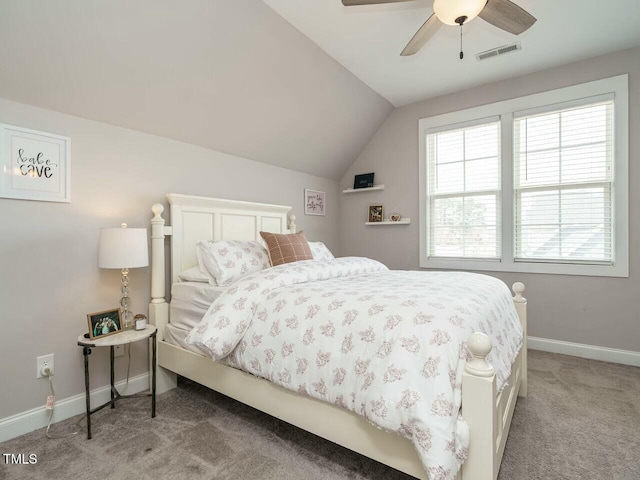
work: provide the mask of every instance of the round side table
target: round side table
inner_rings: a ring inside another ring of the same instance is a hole
[[[157,351],[156,340],[157,330],[154,325],[147,325],[144,330],[129,330],[106,336],[103,338],[87,338],[83,335],[79,335],[77,343],[83,348],[85,378],[86,400],[87,436],[88,440],[92,438],[91,429],[91,415],[109,405],[115,409],[115,402],[120,399],[144,396],[151,396],[152,402],[151,406],[152,410],[151,415],[153,419],[156,415],[156,359]],[[144,340],[149,339],[151,343],[152,356],[151,369],[151,386],[150,391],[131,395],[121,395],[115,387],[114,382],[114,368],[115,346],[124,345]],[[111,399],[107,402],[93,409],[91,408],[90,391],[89,358],[92,348],[98,348],[101,347],[110,347],[110,383],[111,389],[110,393]]]

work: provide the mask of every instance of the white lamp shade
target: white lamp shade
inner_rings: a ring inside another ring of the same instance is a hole
[[[486,4],[486,0],[434,0],[433,8],[435,13],[439,20],[448,25],[457,25],[455,21],[458,17],[464,16],[468,17],[465,23],[473,19],[482,11]]]
[[[98,264],[100,268],[135,268],[148,266],[148,256],[147,229],[143,228],[103,228],[100,233],[99,254]]]

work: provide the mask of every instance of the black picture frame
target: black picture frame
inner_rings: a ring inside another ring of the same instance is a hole
[[[354,182],[354,189],[369,188],[374,186],[374,173],[363,174],[355,175]]]

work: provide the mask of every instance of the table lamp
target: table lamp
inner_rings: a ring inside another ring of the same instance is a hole
[[[98,264],[100,268],[121,269],[122,274],[121,287],[122,296],[120,303],[123,310],[123,330],[130,330],[134,327],[129,310],[130,304],[128,281],[129,268],[148,267],[147,228],[127,228],[127,224],[123,223],[120,228],[102,228],[100,235]]]

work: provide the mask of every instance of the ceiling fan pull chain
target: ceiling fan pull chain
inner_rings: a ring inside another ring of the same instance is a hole
[[[456,18],[455,21],[460,27],[460,59],[461,61],[464,57],[462,41],[463,43],[463,33],[462,29],[463,25],[468,19],[468,17],[464,15],[463,15]]]

